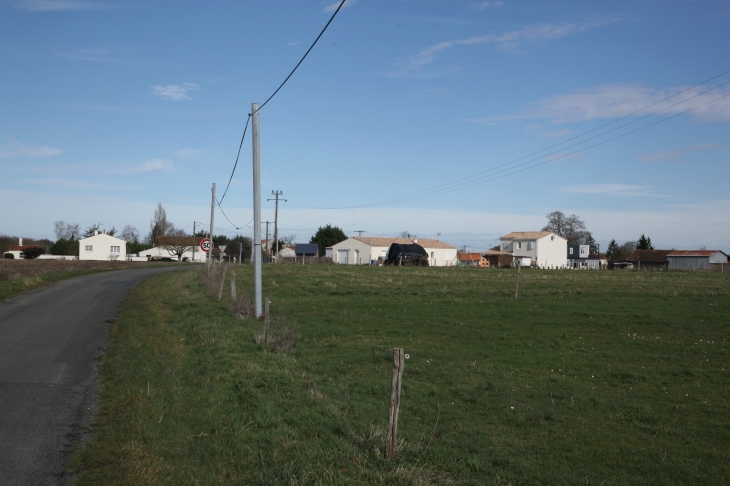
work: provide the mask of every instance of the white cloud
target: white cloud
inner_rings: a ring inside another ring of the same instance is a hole
[[[36,158],[52,156],[57,155],[63,152],[61,149],[41,146],[28,146],[16,140],[11,140],[9,144],[4,147],[0,147],[0,159]]]
[[[342,2],[343,1],[337,1],[333,3],[326,6],[323,10],[326,13],[333,13],[339,6]],[[347,0],[343,6],[342,8],[348,8],[353,6],[359,0]]]
[[[189,92],[200,89],[199,84],[187,83],[183,83],[178,85],[168,85],[164,86],[160,85],[155,85],[151,86],[153,90],[153,94],[169,100],[177,101],[191,99],[188,95]]]
[[[62,0],[26,0],[16,3],[18,7],[28,12],[42,12],[65,11],[94,10],[109,8],[108,6],[102,4],[84,1]]]
[[[133,168],[131,172],[144,172],[167,171],[171,171],[174,166],[173,162],[157,158],[156,158],[149,161],[145,162],[140,165]]]
[[[662,195],[655,193],[652,186],[633,185],[606,183],[600,184],[586,184],[567,187],[563,189],[568,193],[583,194],[602,194],[620,196],[643,197],[667,197]]]
[[[500,1],[482,1],[484,2],[474,3],[469,6],[471,7],[480,10],[496,7],[504,5],[504,2]]]
[[[688,163],[689,161],[682,158],[686,155],[703,151],[720,149],[726,147],[721,144],[702,144],[698,145],[681,147],[666,151],[656,152],[638,156],[639,160],[645,163],[659,163],[663,162],[678,163]]]
[[[502,51],[518,52],[524,50],[529,45],[560,39],[569,35],[583,32],[593,29],[603,27],[619,19],[615,16],[607,16],[586,21],[574,22],[565,22],[557,24],[540,23],[520,29],[496,35],[492,34],[442,42],[428,47],[414,55],[398,61],[399,67],[389,74],[393,76],[405,76],[418,69],[433,62],[438,54],[448,49],[460,46],[494,44]]]

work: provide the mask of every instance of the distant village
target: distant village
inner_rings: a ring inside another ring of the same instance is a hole
[[[597,271],[602,270],[656,270],[725,271],[729,261],[728,255],[722,251],[703,248],[692,250],[654,249],[650,237],[642,235],[636,240],[620,245],[613,239],[606,250],[602,252],[583,222],[575,215],[568,216],[558,211],[547,215],[548,224],[540,230],[511,232],[500,236],[498,245],[479,251],[468,251],[434,238],[420,238],[405,231],[396,237],[382,236],[347,236],[339,227],[328,225],[319,228],[307,244],[294,242],[295,235],[279,238],[275,228],[274,239],[261,239],[262,263],[328,263],[344,265],[395,266],[473,267],[486,269],[511,267]],[[250,263],[254,245],[250,238],[238,235],[234,239],[214,234],[212,250],[208,252],[202,243],[210,236],[201,230],[191,235],[168,222],[164,208],[159,203],[147,237],[141,243],[138,229],[128,225],[118,234],[114,228],[106,232],[98,223],[81,232],[78,225],[59,221],[55,223],[56,241],[0,236],[0,249],[3,259],[149,261],[205,262],[209,258],[215,262]]]

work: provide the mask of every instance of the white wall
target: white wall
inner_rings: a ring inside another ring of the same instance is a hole
[[[115,259],[120,261],[126,259],[126,241],[110,235],[104,234],[100,234],[79,240],[79,260],[110,260]],[[119,252],[112,252],[110,248],[113,247],[119,247]],[[87,252],[87,246],[92,248]]]
[[[376,260],[380,257],[384,257],[389,247],[371,246],[354,238],[350,238],[337,244],[332,247],[333,255],[333,262],[343,264],[341,251],[347,251],[347,264],[369,264],[372,260]],[[457,254],[456,248],[445,249],[441,248],[428,248],[424,247],[429,256],[429,265],[434,266],[448,266],[453,265]],[[359,250],[359,261],[355,262],[355,250]]]
[[[536,264],[540,267],[564,268],[567,263],[567,240],[557,235],[549,235],[537,240]]]
[[[155,247],[150,249],[138,252],[140,257],[145,257],[150,256],[153,258],[170,258],[177,260],[177,254],[172,254],[162,247]],[[205,262],[207,253],[203,252],[198,248],[195,249],[193,261],[193,253],[192,248],[185,251],[181,257],[182,258],[187,257],[189,261],[201,262]]]

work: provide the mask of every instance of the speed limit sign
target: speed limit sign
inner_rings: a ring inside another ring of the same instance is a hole
[[[210,239],[206,238],[205,238],[201,240],[200,245],[200,249],[204,252],[208,252],[212,250],[213,246],[213,245]]]

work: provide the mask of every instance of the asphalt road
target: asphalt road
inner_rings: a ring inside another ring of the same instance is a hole
[[[0,486],[66,484],[69,477],[65,471],[71,454],[81,434],[79,428],[91,418],[95,404],[97,365],[106,347],[110,324],[117,317],[119,305],[133,287],[146,278],[161,272],[179,270],[180,266],[162,268],[113,271],[64,281],[23,294],[0,304]]]

